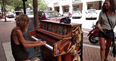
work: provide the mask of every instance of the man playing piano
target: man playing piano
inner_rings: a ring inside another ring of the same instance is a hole
[[[25,49],[28,48],[39,46],[45,45],[46,41],[40,42],[42,40],[32,41],[28,41],[24,39],[23,34],[26,32],[29,25],[30,20],[27,15],[23,14],[20,14],[19,17],[16,18],[16,25],[13,29],[11,35],[11,47],[13,56],[15,60],[16,61],[30,61],[28,58],[29,53],[27,53],[29,52]]]

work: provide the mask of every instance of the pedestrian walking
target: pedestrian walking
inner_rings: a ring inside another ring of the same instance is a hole
[[[100,49],[101,61],[108,61],[107,57],[108,59],[109,48],[111,44],[111,42],[114,37],[114,35],[113,30],[116,25],[116,18],[115,5],[114,0],[105,0],[104,5],[103,3],[102,9],[99,16],[98,24],[97,24],[99,31],[98,35],[99,37],[100,45]],[[106,45],[105,43],[106,40]],[[104,23],[101,23],[102,22]]]
[[[24,14],[20,14],[17,18],[16,21],[16,25],[13,29],[11,33],[11,47],[13,56],[15,60],[16,61],[30,61],[28,58],[29,53],[28,52],[26,49],[26,48],[30,48],[33,47],[45,45],[46,41],[40,42],[42,40],[32,41],[28,41],[24,39],[23,34],[26,32],[29,25],[30,20],[28,16]]]

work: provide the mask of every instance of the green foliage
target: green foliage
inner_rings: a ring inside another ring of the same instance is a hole
[[[42,0],[38,0],[38,9],[40,10],[44,10],[48,9],[48,8],[47,4],[43,1]]]
[[[6,9],[10,9],[19,10],[23,9],[23,1],[21,0],[0,0],[0,5],[3,6],[3,1],[6,8],[7,7]],[[44,4],[46,3],[42,0],[38,0],[38,10],[44,10],[48,8],[47,4]],[[26,8],[33,8],[33,0],[28,0],[26,1],[25,2]]]
[[[10,4],[14,1],[12,0],[0,0],[0,5],[3,5],[3,3],[6,5],[12,5]]]
[[[21,0],[14,0],[14,2],[12,2],[12,6],[14,7],[14,10],[19,10],[23,9],[23,1]]]
[[[15,8],[15,10],[18,10],[23,9],[23,4],[22,0],[16,0],[18,1],[14,0],[16,2],[13,4]],[[44,10],[48,8],[47,4],[46,4],[40,0],[38,0],[38,10]],[[28,0],[25,2],[26,8],[33,8],[33,0]]]

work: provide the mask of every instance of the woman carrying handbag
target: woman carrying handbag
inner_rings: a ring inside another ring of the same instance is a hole
[[[107,56],[108,58],[109,48],[110,47],[113,37],[114,39],[114,35],[113,30],[116,25],[116,16],[115,7],[114,0],[105,0],[105,1],[102,7],[102,11],[100,13],[98,23],[97,25],[99,30],[98,37],[99,35],[100,47],[100,51],[101,61],[108,61]],[[100,22],[102,18],[103,23],[101,27],[100,23]],[[106,45],[105,43],[106,40]]]

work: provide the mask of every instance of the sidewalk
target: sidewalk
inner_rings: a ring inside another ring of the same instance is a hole
[[[15,22],[13,21],[9,22],[5,22],[2,20],[0,20],[0,51],[1,49],[0,54],[0,61],[14,61],[14,58],[12,56],[10,46],[10,33],[12,29],[15,25]],[[99,53],[100,49],[99,48],[95,48],[90,46],[85,46],[84,44],[83,49],[83,61],[100,61],[100,54]],[[115,58],[110,56],[108,58],[109,61],[116,61],[116,56]],[[85,29],[85,28],[82,30],[88,30],[90,29]]]
[[[9,42],[10,40],[10,36],[9,38],[11,30],[15,25],[15,22],[10,20],[7,20],[7,22],[4,22],[4,19],[0,19],[0,61],[10,61],[8,60],[7,60],[7,56],[10,56],[10,54],[9,54],[11,50],[9,49],[9,45],[7,44],[8,47],[6,47],[2,44]],[[6,54],[6,50],[8,51],[8,54]],[[6,49],[4,49],[5,47]],[[12,59],[12,58],[11,57],[11,59]]]

